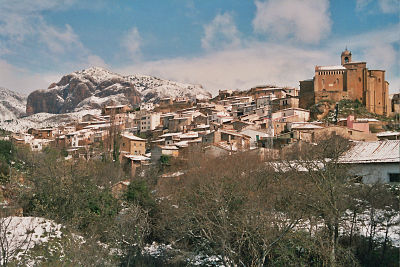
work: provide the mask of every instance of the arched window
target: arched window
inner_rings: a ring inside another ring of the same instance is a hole
[[[336,82],[338,85],[339,83],[339,79],[337,77]]]
[[[322,84],[324,87],[325,82],[323,78],[322,80]]]

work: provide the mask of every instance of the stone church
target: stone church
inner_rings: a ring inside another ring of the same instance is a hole
[[[387,116],[390,112],[389,93],[389,84],[385,79],[385,70],[372,70],[368,69],[365,62],[353,62],[351,52],[346,49],[341,55],[341,65],[333,66],[316,66],[314,79],[300,81],[300,97],[299,104],[301,108],[308,108],[314,104],[324,100],[329,100],[337,102],[343,99],[358,100],[365,105],[368,111],[378,114]]]

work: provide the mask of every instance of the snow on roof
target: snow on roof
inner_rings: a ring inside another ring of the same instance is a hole
[[[184,134],[182,134],[179,136],[181,139],[190,138],[197,138],[198,136],[198,132],[188,132]]]
[[[236,132],[235,130],[235,132],[227,130],[223,130],[219,129],[220,132],[223,133],[236,136],[241,137],[250,138],[250,136]]]
[[[127,105],[117,105],[113,106],[107,106],[104,108],[109,109],[113,109],[118,108],[127,107]]]
[[[372,118],[358,118],[357,117],[356,122],[379,122],[379,120]]]
[[[131,140],[140,141],[145,141],[147,140],[143,139],[131,134],[122,134],[122,136]]]
[[[166,150],[176,150],[180,149],[176,146],[172,145],[168,145],[164,146],[160,146],[161,149]]]
[[[400,136],[400,132],[395,132],[387,131],[385,132],[377,133],[377,136],[380,137],[395,136]]]
[[[323,127],[309,123],[303,124],[296,124],[298,123],[294,124],[291,128],[292,129],[320,129],[325,128]]]
[[[125,155],[123,156],[133,161],[145,161],[150,160],[150,158],[145,156],[139,155],[135,155],[127,154],[129,155]]]
[[[158,139],[150,142],[154,143],[163,142],[165,141],[165,138],[160,138],[162,139]]]
[[[319,66],[318,65],[317,70],[346,70],[346,68],[340,65],[336,65],[334,66]]]
[[[174,133],[166,133],[158,137],[165,137],[174,136],[178,136],[182,134],[182,132],[178,132]]]
[[[211,126],[209,125],[204,124],[200,124],[196,126],[197,129],[201,129],[208,128]]]
[[[109,123],[101,123],[103,124],[98,124],[88,125],[82,128],[87,129],[98,129],[103,127],[106,128],[110,127],[112,125]]]
[[[175,146],[180,147],[187,147],[188,145],[188,141],[182,141],[174,143]]]
[[[356,142],[354,147],[353,147],[341,157],[341,162],[346,163],[375,163],[379,162],[383,163],[400,162],[400,140],[387,140],[385,141],[363,142]]]

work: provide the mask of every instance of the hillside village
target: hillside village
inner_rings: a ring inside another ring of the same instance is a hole
[[[55,147],[65,151],[67,160],[88,160],[113,155],[115,160],[130,168],[132,177],[154,163],[170,158],[183,159],[192,151],[200,151],[208,157],[218,157],[247,151],[251,151],[261,157],[278,157],[296,143],[312,143],[324,136],[335,134],[357,142],[364,142],[370,149],[361,151],[363,164],[379,162],[388,173],[380,173],[381,177],[364,177],[365,181],[400,182],[399,170],[389,170],[388,165],[399,162],[399,143],[400,137],[399,126],[400,94],[389,95],[387,82],[380,76],[384,82],[383,94],[385,98],[380,99],[386,104],[379,106],[379,111],[372,104],[375,100],[371,98],[366,106],[358,96],[340,82],[343,78],[331,78],[336,87],[321,96],[327,89],[320,89],[320,75],[342,75],[347,70],[344,66],[351,65],[351,71],[355,64],[351,60],[351,52],[346,50],[342,55],[342,66],[332,66],[316,67],[316,77],[312,80],[300,81],[301,89],[268,85],[256,86],[245,91],[231,90],[220,90],[214,98],[163,97],[154,102],[143,102],[134,106],[127,104],[116,104],[112,101],[102,107],[101,114],[95,115],[88,113],[79,120],[56,127],[40,128],[32,128],[24,132],[13,132],[9,138],[16,144],[21,145],[28,144],[33,151],[40,151],[47,146]],[[310,92],[309,83],[315,80],[317,88]],[[372,89],[361,89],[357,91],[361,96]],[[378,159],[374,157],[375,150],[381,150]],[[348,161],[358,165],[357,159],[353,158]],[[345,79],[351,85],[350,76]],[[372,76],[378,71],[373,71]],[[376,85],[373,90],[378,90]]]
[[[99,68],[92,68],[67,75],[46,90],[39,90],[29,94],[25,116],[21,110],[21,103],[25,98],[7,92],[3,95],[14,97],[16,103],[4,107],[16,106],[19,114],[4,115],[0,140],[0,170],[1,194],[0,243],[12,245],[0,254],[0,263],[32,266],[42,262],[56,265],[61,262],[81,266],[216,266],[230,266],[246,261],[249,266],[275,266],[281,263],[281,255],[286,255],[293,262],[328,264],[337,262],[344,266],[360,262],[364,264],[391,263],[398,261],[399,234],[398,187],[400,180],[400,93],[389,95],[389,84],[384,78],[384,71],[368,70],[365,62],[351,62],[351,54],[347,49],[341,54],[342,66],[316,66],[314,79],[300,81],[300,89],[273,85],[259,85],[246,90],[221,90],[213,97],[201,87],[167,81],[147,76],[120,76]],[[54,124],[47,127],[27,127],[34,117],[38,125],[50,115]],[[349,248],[355,257],[335,251]],[[141,89],[135,88],[135,83],[142,85]],[[56,114],[42,113],[51,110]]]

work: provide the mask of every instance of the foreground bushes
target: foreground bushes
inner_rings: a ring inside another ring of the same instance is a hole
[[[84,258],[88,265],[95,264],[97,257],[110,257],[106,262],[123,266],[172,265],[187,265],[186,258],[193,254],[215,256],[226,265],[255,266],[286,266],[290,265],[337,266],[372,266],[378,264],[395,267],[398,262],[398,251],[392,245],[388,236],[377,238],[378,229],[388,229],[398,222],[399,204],[399,190],[388,186],[353,184],[345,167],[340,165],[336,160],[350,145],[341,139],[321,140],[319,146],[301,147],[284,156],[290,160],[265,161],[250,153],[215,159],[204,158],[203,154],[193,155],[181,168],[185,174],[181,177],[160,178],[157,170],[148,170],[148,176],[132,178],[125,193],[119,199],[113,198],[111,187],[115,182],[128,179],[117,163],[104,161],[72,162],[64,161],[59,152],[50,150],[36,156],[26,163],[30,168],[18,199],[26,215],[46,217],[68,226],[71,231],[80,234],[90,240],[93,248],[100,242],[110,253],[105,255],[103,250],[90,249]],[[141,255],[142,247],[154,241],[172,245],[176,250],[170,257],[155,260]],[[364,224],[369,227],[367,236],[360,231]],[[68,252],[74,257],[74,244],[69,244]],[[368,220],[361,223],[358,216],[363,216]]]

